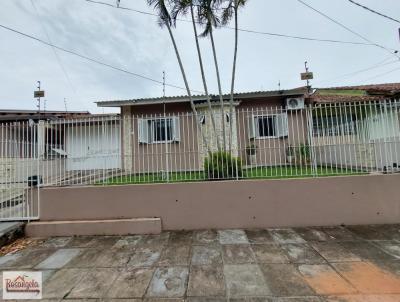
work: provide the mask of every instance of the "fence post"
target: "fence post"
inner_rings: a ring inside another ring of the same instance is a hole
[[[306,107],[307,122],[308,134],[309,138],[310,152],[312,172],[313,176],[316,177],[318,176],[317,170],[317,166],[315,152],[314,138],[313,127],[313,107],[311,104]]]

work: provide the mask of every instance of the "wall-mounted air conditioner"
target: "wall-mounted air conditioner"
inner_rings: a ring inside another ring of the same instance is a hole
[[[304,98],[299,97],[297,98],[287,98],[286,101],[286,109],[289,110],[297,110],[304,109],[305,107],[305,105]]]

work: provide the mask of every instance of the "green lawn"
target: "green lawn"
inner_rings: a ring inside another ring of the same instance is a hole
[[[323,177],[333,176],[354,175],[366,174],[365,172],[347,169],[324,167],[317,167],[314,172],[310,166],[298,167],[279,166],[277,167],[265,167],[251,168],[243,170],[242,175],[239,179],[279,179],[292,178]],[[197,171],[195,172],[185,172],[155,173],[136,174],[114,177],[109,178],[104,182],[99,182],[99,184],[112,185],[131,184],[148,183],[189,182],[207,180],[206,174],[202,171]]]

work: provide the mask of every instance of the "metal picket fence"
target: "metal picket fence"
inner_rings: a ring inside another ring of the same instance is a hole
[[[46,186],[105,185],[179,182],[219,180],[264,179],[358,175],[373,173],[400,173],[400,145],[399,100],[381,100],[371,102],[333,103],[309,105],[297,110],[289,110],[285,107],[267,106],[262,108],[248,107],[237,107],[233,116],[229,116],[229,107],[222,113],[217,105],[210,113],[206,107],[200,108],[196,117],[193,113],[135,114],[131,116],[101,115],[75,119],[63,119],[35,122],[0,123],[0,169],[1,173],[0,210],[0,220],[17,219],[37,219],[40,199],[40,188]],[[225,141],[223,137],[223,126],[226,134]],[[217,126],[214,131],[212,118]]]

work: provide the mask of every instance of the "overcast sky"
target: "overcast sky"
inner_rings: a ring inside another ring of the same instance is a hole
[[[167,30],[158,27],[156,17],[117,9],[80,0],[34,0],[38,13],[34,9],[30,0],[0,0],[0,24],[7,26],[48,41],[45,30],[54,44],[111,65],[162,81],[162,70],[166,71],[168,83],[184,86]],[[38,79],[46,93],[46,109],[51,110],[64,110],[64,98],[67,98],[67,110],[89,110],[93,112],[104,112],[93,103],[100,100],[129,99],[162,95],[162,86],[140,78],[110,69],[57,50],[59,61],[52,48],[0,28],[0,108],[13,109],[35,109],[36,103],[32,96]],[[388,52],[375,46],[340,44],[305,41],[241,32],[240,36],[236,91],[276,90],[280,80],[282,88],[291,88],[303,85],[299,75],[304,69],[304,61],[308,61],[315,78],[312,85],[320,87],[373,83],[400,82],[400,62]],[[305,7],[296,0],[249,0],[247,5],[240,13],[240,27],[244,29],[326,39],[333,39],[360,42],[365,41]],[[376,43],[391,49],[400,49],[399,24],[368,12],[344,0],[303,0]],[[202,87],[191,23],[179,22],[175,33],[192,90],[202,91]],[[231,67],[233,54],[233,30],[220,28],[216,34],[216,42],[224,92],[229,92]],[[395,18],[400,18],[400,0],[357,0],[359,2]],[[210,90],[215,93],[217,89],[215,73],[209,39],[202,39],[201,43]],[[144,0],[121,0],[121,6],[152,12]],[[167,95],[185,94],[183,90],[167,87]],[[375,66],[380,63],[379,67],[350,76],[346,75]],[[115,0],[102,0],[113,5]]]

